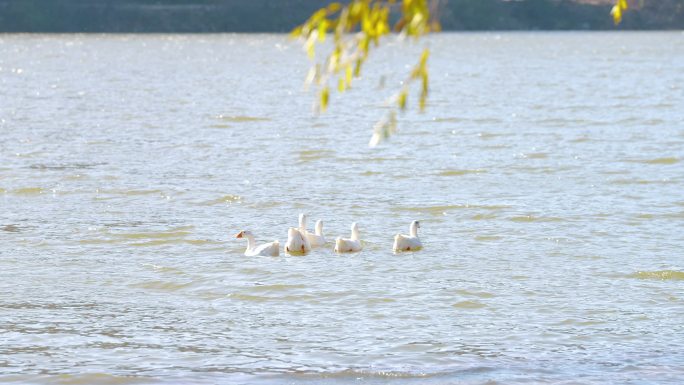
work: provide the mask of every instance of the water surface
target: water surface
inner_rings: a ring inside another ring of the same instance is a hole
[[[332,95],[330,112],[320,117],[311,114],[312,95],[301,91],[308,61],[298,45],[279,35],[2,35],[0,44],[0,382],[65,384],[286,383],[514,384],[519,383],[679,383],[684,376],[684,89],[684,34],[674,33],[552,33],[444,34],[430,39],[431,98],[427,112],[401,114],[398,135],[376,149],[367,149],[372,124],[387,110],[381,102],[396,90],[422,46],[392,42],[378,52],[348,95]],[[336,256],[331,245],[303,257],[247,258],[235,233],[250,228],[261,242],[284,238],[300,212],[322,219],[329,238],[348,234],[350,222],[358,221],[366,248],[359,254]],[[391,237],[421,219],[424,251],[394,256]]]

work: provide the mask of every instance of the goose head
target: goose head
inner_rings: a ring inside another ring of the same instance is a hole
[[[416,220],[415,220],[411,222],[410,229],[410,236],[415,237],[417,236],[417,232],[420,227],[420,222]]]
[[[252,232],[248,230],[243,230],[234,236],[237,238],[249,238],[247,237],[253,236]]]
[[[351,225],[351,239],[354,240],[359,240],[359,231],[358,226],[356,222],[353,222]]]
[[[299,216],[299,228],[303,230],[306,229],[306,224],[307,218],[306,214],[302,213],[300,213]]]

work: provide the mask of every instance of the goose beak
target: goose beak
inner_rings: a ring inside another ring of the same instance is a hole
[[[244,232],[242,231],[235,235],[236,238],[243,238],[243,234]]]

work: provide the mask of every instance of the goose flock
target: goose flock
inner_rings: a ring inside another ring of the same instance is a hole
[[[290,255],[305,255],[314,248],[326,246],[326,240],[322,230],[323,224],[321,220],[316,220],[314,233],[310,233],[307,228],[307,218],[306,214],[299,214],[299,224],[297,228],[292,227],[288,228],[288,238],[283,250]],[[247,239],[247,248],[244,253],[245,256],[279,256],[280,250],[280,244],[278,240],[260,245],[256,244],[254,234],[248,230],[242,230],[235,237]],[[398,234],[394,236],[393,252],[416,251],[423,247],[417,233],[420,226],[419,221],[412,221],[409,230],[409,235]],[[337,237],[335,241],[334,253],[343,253],[360,252],[362,248],[358,225],[355,221],[351,226],[351,234],[349,238]]]

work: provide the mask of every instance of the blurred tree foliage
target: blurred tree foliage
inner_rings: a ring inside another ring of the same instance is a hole
[[[342,92],[351,87],[353,78],[359,76],[372,48],[380,45],[380,39],[394,31],[402,38],[417,39],[430,32],[440,30],[440,25],[432,16],[438,5],[439,0],[352,0],[345,4],[335,2],[317,11],[305,22],[292,31],[292,35],[302,39],[309,57],[314,60],[306,81],[307,85],[316,85],[319,95],[316,109],[323,112],[328,106],[330,90],[330,83],[337,84],[337,91]],[[369,146],[375,146],[383,139],[391,135],[396,129],[396,108],[405,111],[411,83],[415,81],[420,82],[419,106],[421,111],[426,107],[429,83],[427,62],[430,51],[425,47],[418,61],[402,84],[401,90],[392,97],[389,104],[393,107],[387,116],[376,124]],[[316,61],[316,46],[325,42],[329,33],[333,42],[322,63]],[[395,20],[390,22],[390,15],[393,10],[398,14]]]

